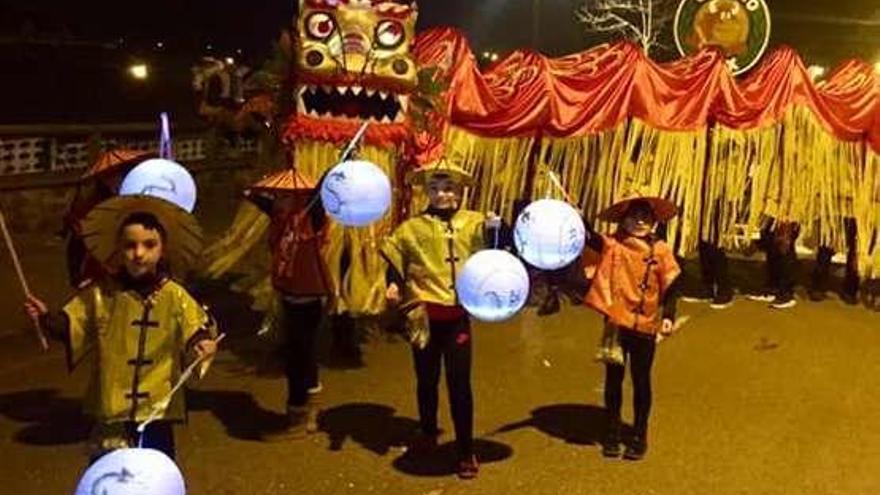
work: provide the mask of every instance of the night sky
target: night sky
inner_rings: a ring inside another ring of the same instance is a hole
[[[232,55],[254,64],[267,54],[280,29],[288,25],[295,11],[295,0],[174,0],[138,1],[0,0],[0,64],[5,65],[0,85],[5,102],[2,123],[55,120],[113,120],[145,117],[157,109],[157,98],[177,108],[187,97],[188,67],[211,46],[215,55]],[[880,3],[876,0],[769,0],[773,24],[771,45],[787,44],[796,48],[807,62],[831,66],[853,56],[873,63],[880,60]],[[487,50],[502,52],[532,45],[532,0],[421,0],[419,28],[448,24],[464,30],[476,52]],[[572,0],[541,0],[541,30],[539,48],[546,53],[557,55],[584,49],[610,38],[590,35],[572,20]],[[151,80],[151,87],[126,87],[124,68],[134,58],[145,58],[155,65],[165,85]],[[37,43],[21,44],[22,39],[68,40],[64,47]],[[107,97],[111,94],[120,100],[118,105],[107,105]],[[668,58],[673,54],[660,52],[659,58]],[[136,116],[124,111],[131,108]]]

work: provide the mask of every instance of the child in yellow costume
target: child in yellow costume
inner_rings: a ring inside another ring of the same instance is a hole
[[[84,238],[93,256],[104,263],[111,275],[102,280],[86,281],[60,312],[51,312],[39,298],[31,297],[26,303],[26,312],[66,346],[69,368],[74,368],[88,358],[93,366],[85,402],[87,411],[97,422],[92,438],[93,460],[110,450],[134,446],[137,442],[136,427],[154,412],[154,407],[163,408],[159,420],[150,424],[143,433],[140,445],[162,451],[174,458],[172,423],[182,421],[185,415],[183,394],[177,393],[168,404],[158,404],[166,397],[181,374],[186,354],[207,360],[216,353],[215,331],[211,318],[183,287],[170,278],[170,264],[182,267],[192,262],[200,251],[200,227],[187,212],[164,200],[147,196],[119,196],[96,206],[84,221]]]
[[[476,477],[479,463],[473,453],[473,401],[470,381],[471,359],[471,334],[469,317],[458,301],[455,289],[456,275],[470,256],[487,246],[486,228],[500,228],[500,219],[460,208],[463,186],[472,182],[469,173],[445,159],[416,171],[410,178],[411,183],[425,187],[430,204],[426,211],[405,221],[387,238],[381,253],[389,265],[386,297],[392,304],[402,301],[413,350],[417,379],[417,392],[423,446],[435,446],[440,432],[437,423],[438,391],[441,363],[445,366],[458,452],[458,476],[467,479]]]

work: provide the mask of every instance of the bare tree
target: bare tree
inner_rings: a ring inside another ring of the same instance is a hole
[[[663,45],[659,43],[659,37],[665,25],[669,23],[674,16],[674,7],[670,0],[585,0],[575,11],[575,19],[584,25],[590,32],[609,33],[618,32],[642,46],[646,54],[650,53],[651,49]]]

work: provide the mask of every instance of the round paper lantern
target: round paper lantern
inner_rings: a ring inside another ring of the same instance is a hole
[[[550,199],[544,199],[532,203],[525,208],[516,220],[514,231],[514,241],[519,254],[530,264],[543,270],[555,270],[566,266],[576,259],[583,250],[585,242],[585,228],[582,218],[572,206],[564,202]]]
[[[328,172],[322,184],[320,195],[325,209],[337,222],[350,227],[360,227],[369,225],[383,217],[390,207],[391,201],[391,184],[384,172],[376,165],[370,162],[358,160],[341,162]]]
[[[120,449],[107,454],[91,465],[80,479],[75,495],[185,495],[186,491],[183,476],[174,462],[162,452],[156,450],[136,448],[138,449]]]
[[[191,213],[196,203],[196,186],[194,180],[186,168],[175,162],[164,159],[150,159],[139,164],[126,175],[121,184],[119,194],[124,195],[142,194],[158,197],[171,202]]]
[[[527,271],[520,260],[506,251],[491,249],[487,249],[476,253],[467,260],[456,280],[456,289],[459,301],[469,314],[482,321],[497,322],[508,319],[517,313],[525,304],[529,291],[529,279]]]

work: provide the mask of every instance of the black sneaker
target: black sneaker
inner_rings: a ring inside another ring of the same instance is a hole
[[[560,302],[559,297],[556,291],[551,291],[544,300],[537,312],[538,316],[545,316],[557,313],[560,311]]]
[[[624,459],[636,461],[643,459],[647,451],[647,440],[645,436],[641,435],[635,435],[632,440],[627,446],[623,455]]]
[[[710,305],[710,308],[715,309],[724,309],[728,308],[733,305],[733,301],[734,299],[732,294],[717,294],[713,299]]]
[[[770,304],[769,306],[774,309],[788,309],[793,307],[797,305],[797,300],[792,296],[777,296]]]
[[[609,414],[610,418],[606,419],[606,431],[605,436],[602,442],[602,453],[604,457],[614,458],[618,457],[622,454],[621,443],[621,424],[619,416]]]
[[[609,432],[604,439],[602,443],[602,456],[609,458],[616,458],[621,456],[622,452],[620,437],[619,432]]]
[[[713,291],[707,288],[704,288],[699,291],[681,296],[680,299],[682,302],[693,303],[707,303],[713,301],[716,296]]]
[[[816,302],[821,302],[827,300],[827,295],[826,291],[820,289],[814,288],[808,289],[808,296],[811,301]]]
[[[843,302],[848,305],[857,305],[859,303],[857,293],[847,292],[842,292],[840,297]]]

